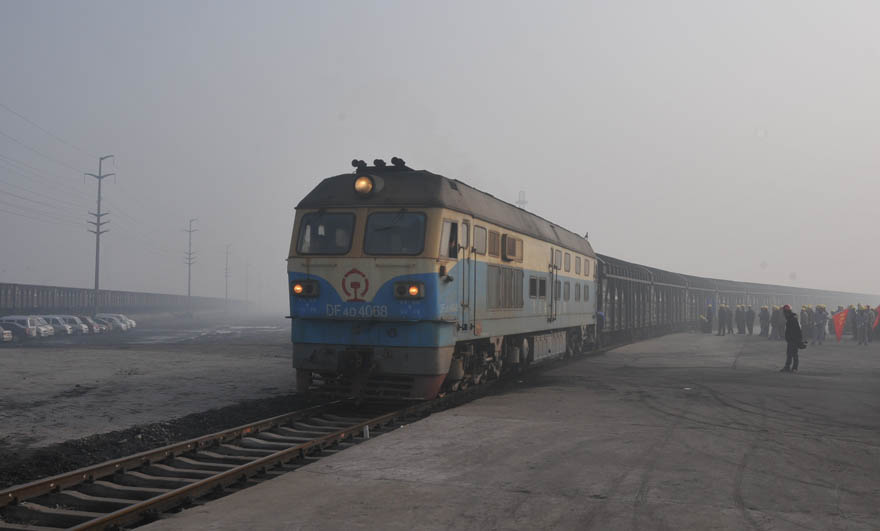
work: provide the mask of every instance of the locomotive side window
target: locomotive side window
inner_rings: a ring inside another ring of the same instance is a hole
[[[420,255],[424,249],[426,218],[425,213],[401,212],[376,212],[368,215],[364,245],[364,253],[372,255]]]
[[[568,273],[571,269],[571,257],[570,253],[565,253],[564,258],[564,271]]]
[[[538,297],[543,299],[546,298],[547,292],[547,282],[546,278],[540,278],[539,280],[538,293]]]
[[[589,301],[589,286],[588,284],[584,284],[583,291],[583,300],[585,301]]]
[[[489,231],[488,246],[488,252],[489,256],[500,257],[500,236],[498,232],[494,231]]]
[[[580,301],[581,295],[581,284],[579,283],[575,283],[574,288],[574,298],[575,302]]]
[[[563,299],[566,301],[570,300],[570,283],[571,282],[567,281],[564,283],[563,294]]]
[[[530,275],[529,280],[529,297],[535,299],[533,298],[537,298],[538,292],[538,282],[536,277]]]
[[[474,232],[473,236],[475,252],[478,254],[485,255],[487,250],[487,231],[484,227],[474,225]]]
[[[523,287],[524,275],[522,270],[494,265],[488,265],[488,272],[487,285],[488,293],[487,300],[489,308],[493,309],[514,308],[521,308],[523,305]]]
[[[305,214],[301,220],[297,248],[297,254],[317,254],[340,255],[348,253],[350,249],[355,218],[354,213],[338,213],[315,212]]]
[[[440,257],[457,258],[458,256],[458,224],[450,221],[444,221],[441,237]]]
[[[487,288],[488,292],[487,299],[487,306],[490,308],[501,308],[501,291],[500,286],[501,280],[500,267],[496,265],[489,265],[487,271]]]
[[[581,272],[581,259],[578,255],[575,258],[575,274],[580,274]]]

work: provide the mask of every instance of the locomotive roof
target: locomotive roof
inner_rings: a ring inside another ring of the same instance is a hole
[[[467,214],[513,231],[531,236],[588,256],[596,257],[588,240],[545,219],[459,181],[423,170],[412,170],[408,168],[377,168],[369,167],[355,173],[348,173],[326,178],[302,199],[296,209],[310,209],[371,206],[375,207],[446,208]],[[370,175],[378,183],[374,192],[366,197],[356,194],[353,184],[358,175]]]

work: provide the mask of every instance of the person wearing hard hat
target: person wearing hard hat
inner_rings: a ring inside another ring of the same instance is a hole
[[[749,305],[745,313],[746,327],[746,331],[748,335],[753,335],[754,330],[755,319],[756,315],[753,306]]]
[[[782,312],[786,319],[785,332],[785,338],[787,346],[785,366],[779,372],[797,372],[799,363],[798,350],[806,347],[803,338],[800,326],[798,323],[797,316],[792,310],[790,305],[787,304],[782,307]]]
[[[761,306],[759,314],[760,330],[760,337],[769,337],[770,314],[768,306]]]
[[[824,304],[818,304],[814,313],[814,344],[822,345],[825,339],[828,320],[829,318],[826,308]]]

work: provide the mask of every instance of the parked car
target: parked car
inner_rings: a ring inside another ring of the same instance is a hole
[[[126,331],[128,328],[127,324],[122,322],[118,318],[108,316],[102,317],[95,316],[94,320],[99,323],[107,326],[109,331]]]
[[[87,334],[91,331],[88,325],[82,322],[78,317],[70,315],[62,315],[58,317],[60,317],[64,322],[72,327],[74,335],[78,335]]]
[[[97,314],[97,317],[110,317],[115,318],[121,322],[121,323],[126,324],[128,329],[136,328],[136,322],[132,319],[128,317],[123,314],[105,314]]]
[[[13,334],[10,330],[6,330],[0,325],[0,343],[12,342],[14,338]]]
[[[41,316],[43,320],[53,327],[55,335],[73,335],[74,331],[72,326],[68,324],[59,316],[51,315],[46,316]]]
[[[53,326],[48,323],[45,319],[40,316],[30,316],[37,321],[38,328],[42,331],[41,337],[50,337],[55,335],[55,330]]]
[[[5,330],[12,332],[15,339],[19,340],[30,339],[35,339],[39,337],[44,337],[43,330],[36,318],[27,316],[16,315],[0,317],[0,322]]]
[[[92,334],[96,334],[105,333],[109,331],[109,327],[104,324],[96,322],[93,318],[84,315],[75,316],[79,319],[88,327]]]

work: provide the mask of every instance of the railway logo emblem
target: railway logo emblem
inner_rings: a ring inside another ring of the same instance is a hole
[[[364,273],[355,268],[353,268],[346,273],[342,279],[342,288],[343,292],[347,298],[346,302],[366,302],[363,298],[366,294],[369,288],[369,281]]]

